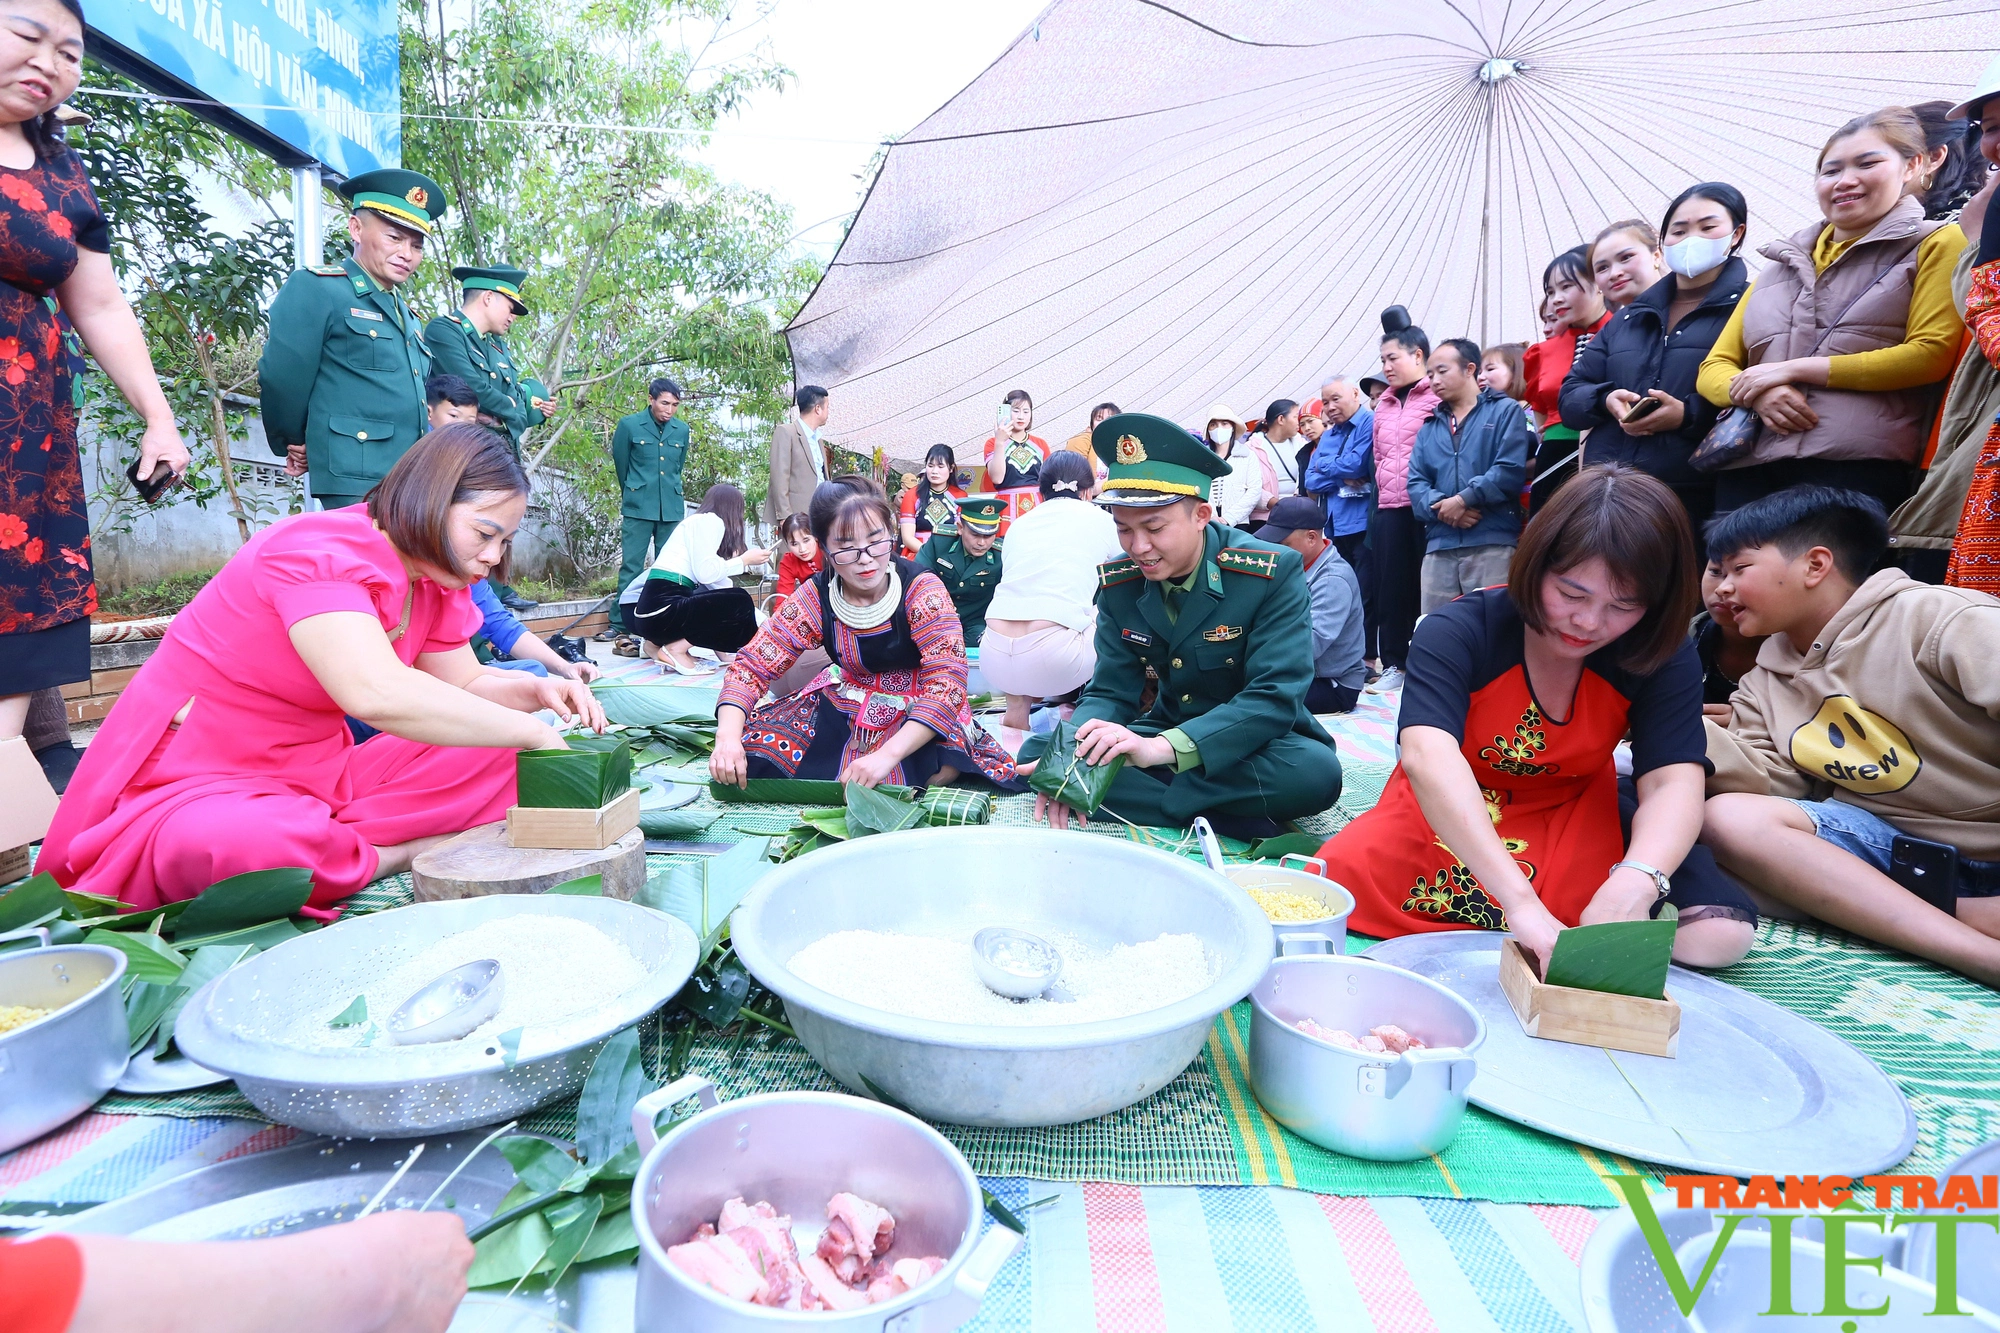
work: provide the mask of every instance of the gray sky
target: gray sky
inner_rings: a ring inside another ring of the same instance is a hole
[[[724,177],[770,193],[792,207],[802,246],[827,259],[838,243],[843,218],[858,205],[863,182],[858,178],[883,138],[905,134],[979,74],[1045,7],[1047,0],[775,0],[762,17],[746,2],[729,31],[711,51],[710,60],[766,44],[775,58],[795,71],[798,80],[782,94],[761,93],[746,111],[722,124],[702,156]]]

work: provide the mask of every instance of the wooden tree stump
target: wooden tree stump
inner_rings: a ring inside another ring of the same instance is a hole
[[[629,901],[647,880],[643,833],[636,829],[602,850],[568,850],[515,848],[508,843],[504,821],[473,828],[416,856],[412,871],[416,901],[438,901],[493,894],[536,894],[585,875],[602,874],[605,896]]]

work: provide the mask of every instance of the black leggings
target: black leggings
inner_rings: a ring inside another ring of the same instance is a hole
[[[1385,668],[1406,666],[1410,640],[1418,616],[1420,577],[1427,536],[1424,526],[1413,515],[1408,506],[1376,509],[1371,523],[1369,541],[1372,553],[1380,658]]]
[[[717,652],[738,652],[754,637],[757,627],[754,600],[746,589],[692,589],[665,579],[649,579],[642,587],[640,599],[630,615],[640,634],[655,647],[682,641]]]
[[[1337,714],[1352,711],[1359,699],[1359,692],[1355,687],[1343,686],[1328,678],[1315,678],[1309,687],[1305,700],[1306,711],[1315,714]]]

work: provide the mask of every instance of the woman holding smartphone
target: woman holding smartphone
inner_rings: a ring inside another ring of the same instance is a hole
[[[1697,541],[1714,505],[1714,479],[1694,470],[1687,461],[1716,420],[1717,412],[1695,389],[1699,369],[1750,283],[1746,265],[1738,255],[1746,233],[1747,203],[1737,188],[1719,181],[1689,186],[1669,205],[1661,228],[1662,254],[1670,273],[1627,303],[1577,357],[1562,387],[1560,403],[1563,421],[1590,432],[1583,459],[1586,465],[1616,463],[1635,467],[1668,484],[1687,512]]]
[[[76,0],[17,0],[0,30],[0,163],[8,188],[0,192],[0,423],[0,644],[0,741],[22,735],[32,695],[89,678],[90,614],[97,607],[80,459],[67,322],[146,424],[136,476],[161,484],[185,471],[189,462],[137,322],[120,289],[109,257],[110,231],[77,154],[64,143],[55,111],[78,86],[84,49],[82,10]]]

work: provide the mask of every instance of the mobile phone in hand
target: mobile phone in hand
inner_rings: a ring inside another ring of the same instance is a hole
[[[158,463],[150,478],[141,478],[139,471],[141,460],[135,459],[125,471],[142,500],[149,504],[156,503],[161,495],[178,480],[165,462]]]
[[[1662,408],[1662,400],[1654,397],[1646,397],[1639,400],[1621,419],[1621,424],[1629,423],[1643,418]]]

